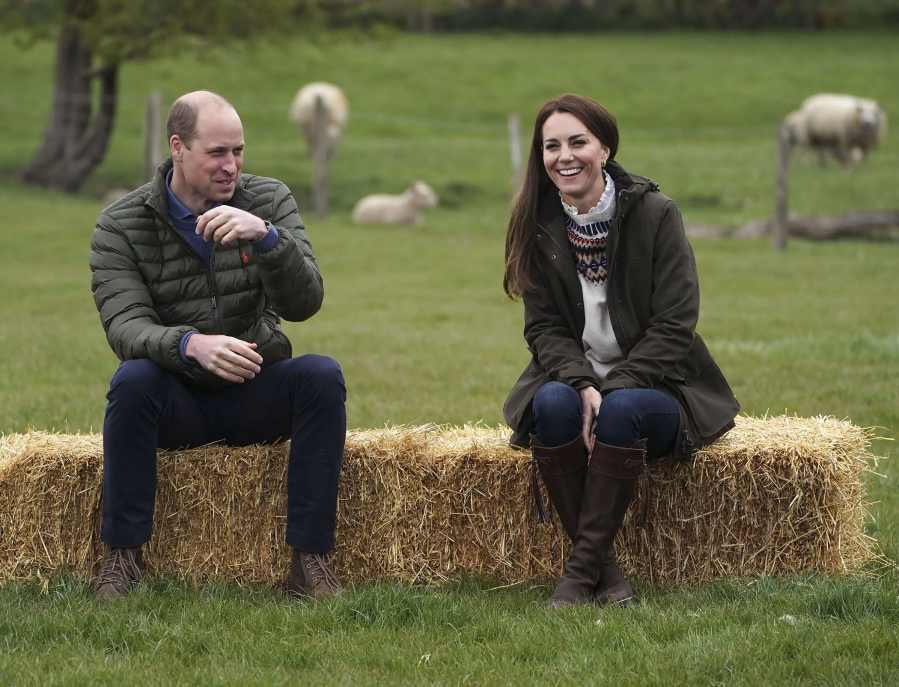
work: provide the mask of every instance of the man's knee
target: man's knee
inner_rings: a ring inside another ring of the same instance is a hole
[[[314,395],[321,400],[330,400],[343,403],[346,398],[346,386],[341,366],[336,360],[328,356],[313,354],[308,354],[289,360],[289,366],[298,389],[301,393]]]
[[[135,359],[122,362],[113,375],[107,397],[109,401],[123,401],[139,398],[159,398],[165,394],[169,384],[171,374],[149,359]]]

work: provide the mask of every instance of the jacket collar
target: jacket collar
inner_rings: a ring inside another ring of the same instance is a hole
[[[647,192],[660,190],[657,183],[648,178],[628,173],[621,165],[614,161],[609,161],[606,166],[607,171],[614,181],[616,188],[616,220],[620,222],[630,211],[637,200]],[[560,248],[567,247],[568,243],[563,211],[556,187],[550,183],[541,196],[538,208],[538,222]]]
[[[150,186],[150,192],[145,203],[155,210],[161,217],[168,217],[168,201],[166,185],[166,177],[173,168],[173,160],[168,157],[157,169]],[[251,206],[256,194],[248,189],[248,179],[246,175],[241,174],[232,197],[226,204],[246,210]]]
[[[658,191],[659,187],[657,183],[646,177],[630,174],[615,160],[607,162],[606,169],[614,181],[617,191],[616,202],[618,206],[615,214],[620,218],[625,217],[636,201],[646,193],[652,191]]]
[[[166,189],[166,179],[168,174],[173,168],[173,163],[171,158],[167,158],[157,169],[151,184],[150,192],[145,203],[155,210],[162,217],[168,217],[168,201]]]

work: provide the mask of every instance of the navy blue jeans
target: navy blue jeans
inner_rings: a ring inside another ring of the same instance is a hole
[[[113,548],[143,545],[151,537],[156,491],[156,448],[185,448],[219,441],[235,446],[291,439],[288,473],[287,543],[301,551],[323,553],[333,549],[338,485],[346,432],[345,384],[340,365],[328,356],[306,355],[267,365],[253,380],[212,391],[190,387],[180,378],[146,359],[124,361],[111,379],[104,425],[104,471],[101,539]]]
[[[668,394],[658,389],[617,389],[603,397],[595,426],[596,439],[607,445],[630,448],[640,439],[647,439],[647,453],[650,460],[666,455],[674,449],[680,423],[680,412],[678,403]],[[581,405],[580,395],[572,386],[559,382],[548,382],[539,389],[533,400],[532,408],[537,439],[542,445],[551,447],[565,444],[576,438],[582,430]]]

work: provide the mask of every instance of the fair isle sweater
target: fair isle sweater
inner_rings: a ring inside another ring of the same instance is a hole
[[[598,203],[586,213],[579,214],[577,208],[561,201],[566,214],[567,234],[575,259],[583,297],[585,320],[582,342],[586,356],[600,381],[604,380],[609,371],[624,358],[612,328],[607,300],[608,257],[606,251],[608,234],[615,211],[615,185],[609,174],[604,172],[605,180],[605,189]]]

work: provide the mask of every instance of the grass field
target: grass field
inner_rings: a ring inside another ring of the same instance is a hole
[[[330,353],[342,362],[349,384],[349,424],[501,421],[501,401],[527,358],[521,335],[521,308],[501,293],[503,231],[511,192],[505,122],[508,112],[520,112],[525,129],[542,99],[569,89],[594,95],[616,112],[623,133],[619,159],[628,169],[656,178],[692,222],[732,225],[772,214],[774,131],[780,117],[819,89],[877,98],[894,118],[899,111],[899,42],[894,34],[830,34],[639,34],[576,36],[331,37],[308,43],[287,36],[261,45],[129,65],[124,69],[120,118],[108,159],[77,197],[20,186],[13,176],[37,145],[49,105],[53,49],[45,44],[21,52],[6,38],[0,45],[0,120],[6,136],[0,151],[0,205],[7,223],[0,235],[2,307],[0,342],[0,433],[49,428],[65,431],[99,431],[107,381],[116,364],[103,336],[88,288],[87,247],[104,189],[140,182],[142,113],[147,92],[158,87],[167,101],[189,88],[210,87],[232,98],[244,118],[249,169],[285,179],[303,199],[308,194],[309,164],[285,111],[297,87],[319,78],[343,84],[351,102],[351,124],[332,170],[335,213],[326,220],[306,218],[326,282],[326,306],[311,322],[287,327],[297,350]],[[899,575],[891,569],[871,579],[797,578],[729,581],[694,589],[645,589],[640,609],[550,613],[542,609],[550,584],[494,590],[489,580],[464,580],[437,590],[380,585],[358,589],[344,599],[314,607],[292,604],[268,590],[215,587],[195,591],[158,579],[122,603],[98,609],[81,580],[0,588],[0,684],[286,684],[307,680],[323,684],[568,684],[887,685],[899,682]],[[694,241],[704,294],[700,329],[748,413],[829,414],[879,429],[874,451],[889,458],[866,480],[873,505],[869,528],[891,560],[899,558],[899,453],[893,440],[899,427],[899,292],[895,280],[899,246],[882,242],[792,243],[779,255],[764,241]],[[795,163],[791,199],[796,213],[825,213],[898,206],[899,137],[893,129],[885,146],[854,172]],[[444,200],[421,227],[356,229],[349,222],[349,207],[365,192],[400,190],[417,178],[427,178]]]

